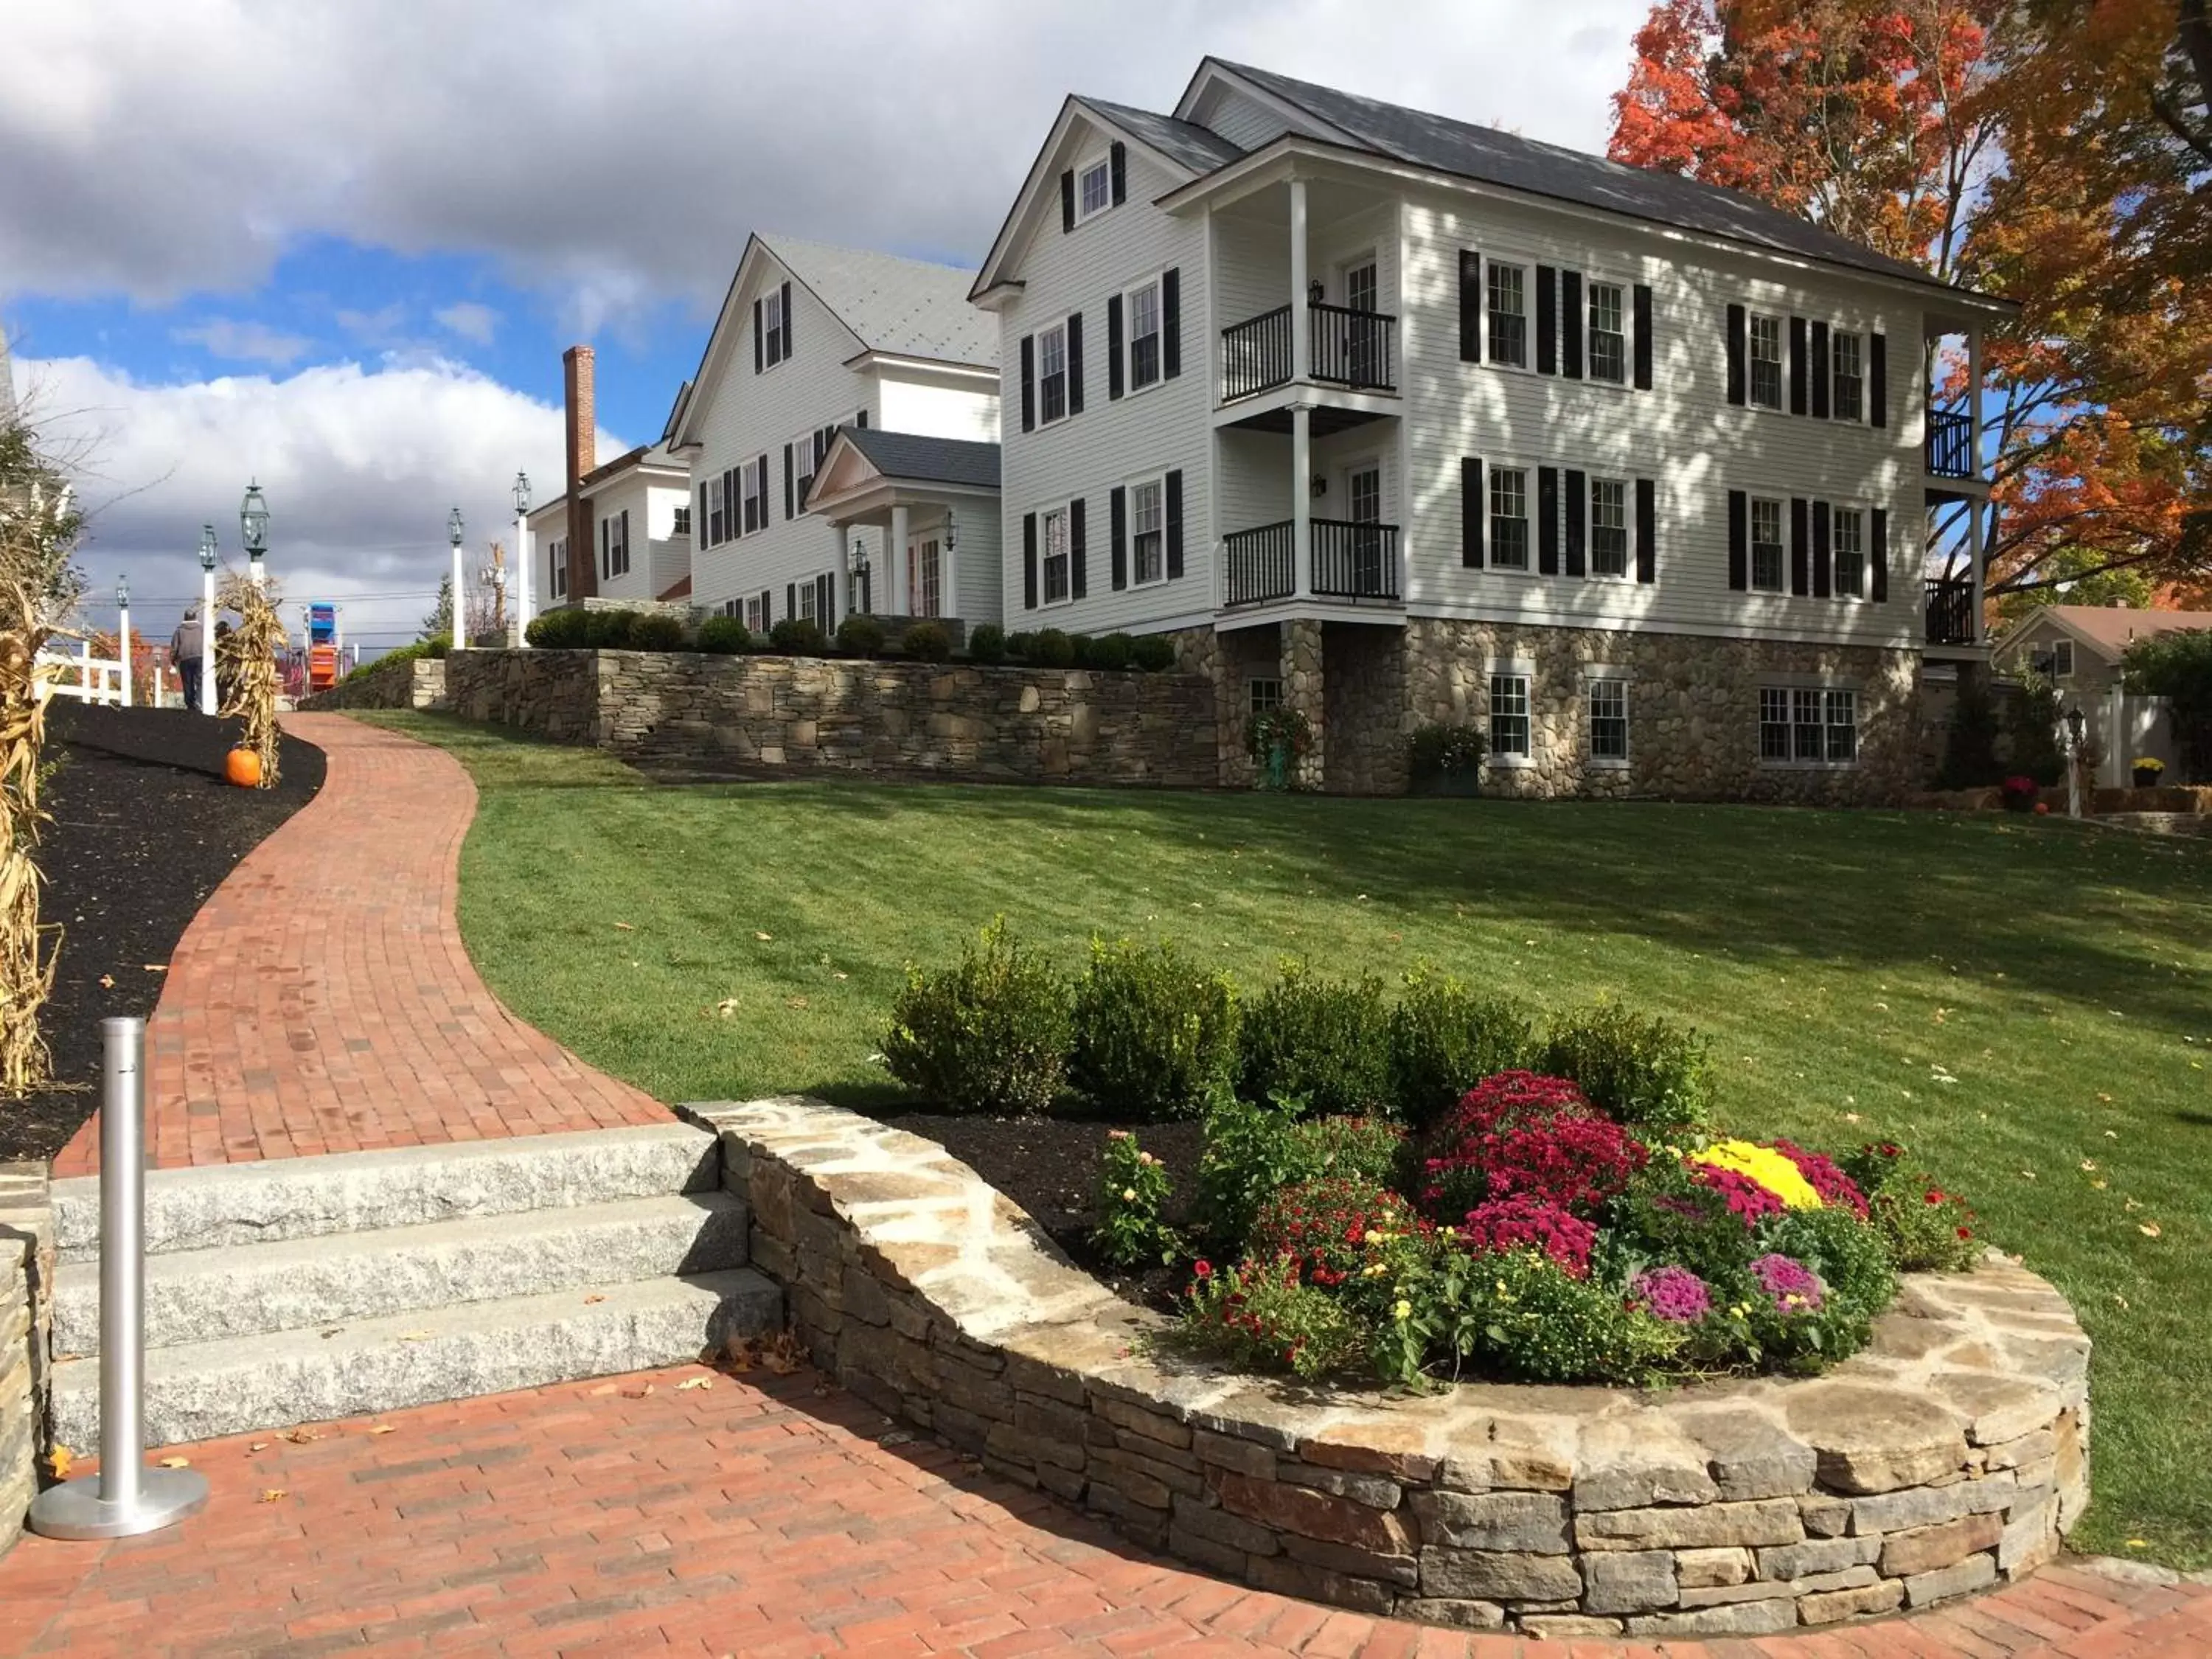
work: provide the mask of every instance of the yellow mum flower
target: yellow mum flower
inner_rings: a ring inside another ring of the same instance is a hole
[[[1412,1312],[1411,1304],[1408,1300],[1401,1298],[1395,1304],[1394,1313],[1395,1318],[1401,1321],[1407,1319]]]
[[[1133,1188],[1125,1188],[1121,1194],[1122,1200],[1127,1202],[1133,1202],[1136,1200],[1137,1194]]]
[[[1689,1158],[1688,1162],[1742,1174],[1780,1200],[1787,1209],[1812,1209],[1823,1207],[1820,1196],[1787,1156],[1773,1149],[1742,1140],[1719,1141]]]

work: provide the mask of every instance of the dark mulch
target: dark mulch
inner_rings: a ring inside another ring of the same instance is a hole
[[[1098,1255],[1090,1238],[1097,1219],[1097,1189],[1107,1134],[1116,1127],[1133,1128],[1143,1148],[1164,1162],[1173,1188],[1165,1218],[1178,1226],[1187,1225],[1203,1139],[1196,1122],[1120,1126],[1106,1122],[1064,1119],[1012,1119],[905,1111],[882,1116],[888,1125],[938,1142],[1027,1211],[1073,1259],[1129,1300],[1168,1310],[1188,1282],[1188,1267],[1156,1265],[1134,1272],[1115,1267]]]
[[[325,775],[323,751],[289,736],[283,741],[279,786],[268,791],[237,788],[222,781],[223,757],[236,741],[238,724],[173,710],[102,708],[58,699],[49,708],[47,754],[56,765],[43,799],[52,817],[39,857],[46,881],[41,916],[64,927],[53,990],[41,1024],[54,1060],[55,1085],[20,1099],[0,1099],[0,1160],[51,1158],[64,1146],[97,1106],[102,1018],[152,1013],[171,952],[201,903],[250,850],[313,797]]]

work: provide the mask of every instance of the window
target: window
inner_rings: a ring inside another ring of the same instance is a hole
[[[763,296],[763,359],[765,366],[773,367],[789,357],[789,335],[784,307],[784,290],[781,287],[772,289]]]
[[[1111,206],[1111,173],[1109,157],[1103,157],[1080,169],[1078,178],[1077,202],[1079,223],[1093,216]]]
[[[1781,320],[1777,317],[1754,314],[1749,318],[1750,402],[1753,404],[1779,410],[1783,399],[1783,331]]]
[[[1156,280],[1128,291],[1126,297],[1127,338],[1127,385],[1132,392],[1156,384],[1161,374],[1161,319],[1159,283]]]
[[[1134,484],[1129,491],[1129,501],[1133,582],[1139,586],[1164,579],[1164,493],[1161,481],[1152,480]]]
[[[726,488],[723,476],[708,478],[706,484],[706,510],[708,518],[705,546],[716,546],[728,538],[725,507]]]
[[[1590,756],[1594,760],[1626,762],[1628,754],[1627,681],[1618,678],[1595,678],[1589,683]]]
[[[1042,331],[1038,337],[1038,360],[1040,376],[1042,422],[1049,423],[1066,417],[1068,409],[1066,327],[1063,321]]]
[[[742,618],[747,601],[734,599],[722,602],[719,613],[725,617]]]
[[[1066,508],[1050,509],[1042,514],[1042,602],[1047,605],[1066,602],[1071,597],[1069,526]]]
[[[1527,503],[1527,476],[1524,469],[1493,468],[1490,480],[1492,562],[1500,568],[1526,571],[1529,567],[1529,542]]]
[[[1762,762],[1786,762],[1790,757],[1790,691],[1782,688],[1763,687],[1759,689],[1759,757]]]
[[[940,542],[933,538],[921,541],[914,550],[908,562],[908,615],[921,617],[937,617],[940,613],[942,577]]]
[[[1526,271],[1523,267],[1492,262],[1486,266],[1490,362],[1526,367]]]
[[[548,546],[550,564],[549,592],[551,598],[557,599],[566,599],[568,588],[568,543],[565,538],[550,540]]]
[[[794,486],[793,503],[795,511],[804,513],[806,495],[813,480],[817,465],[817,434],[810,432],[793,441],[792,446]]]
[[[1826,761],[1832,764],[1850,764],[1856,761],[1856,693],[1850,690],[1830,689],[1822,693],[1826,715]]]
[[[1490,719],[1489,745],[1492,757],[1528,758],[1530,754],[1529,682],[1527,675],[1515,672],[1492,672],[1489,683]]]
[[[1856,692],[1850,689],[1762,687],[1759,690],[1759,758],[1763,763],[1841,765],[1854,763],[1856,751]]]
[[[1857,508],[1835,507],[1832,511],[1833,591],[1839,597],[1860,598],[1863,596],[1865,564],[1863,513]]]
[[[691,529],[691,507],[688,505],[675,507],[671,535],[680,536],[690,536]]]
[[[747,597],[743,602],[744,618],[749,631],[757,634],[767,632],[768,623],[763,595]]]
[[[2075,672],[2075,655],[2074,642],[2069,640],[2061,640],[2054,642],[2051,657],[2051,678],[2063,679],[2072,678]]]
[[[745,464],[740,470],[742,493],[742,524],[738,533],[750,533],[767,528],[769,523],[769,479],[768,457],[762,455]]]
[[[1857,333],[1838,331],[1832,336],[1832,417],[1855,422],[1863,418],[1863,389],[1861,337]]]
[[[817,615],[817,601],[820,592],[819,580],[809,579],[797,583],[797,597],[799,606],[799,616],[802,620],[821,621]]]
[[[1595,576],[1625,577],[1628,573],[1627,486],[1620,480],[1593,479],[1590,487],[1590,570]]]
[[[1622,287],[1614,283],[1592,283],[1588,290],[1589,325],[1588,328],[1589,371],[1591,378],[1620,383],[1625,382],[1626,357]]]
[[[1283,702],[1283,683],[1279,678],[1255,678],[1248,680],[1248,714],[1255,716],[1268,713],[1281,707]]]
[[[1750,503],[1751,561],[1750,584],[1754,591],[1781,592],[1784,586],[1784,562],[1783,536],[1783,504],[1778,499],[1753,498]]]
[[[629,516],[626,510],[599,521],[599,562],[601,580],[609,580],[628,574],[630,565],[628,528]]]

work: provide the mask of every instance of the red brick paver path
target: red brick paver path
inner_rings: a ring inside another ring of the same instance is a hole
[[[240,1437],[182,1449],[215,1490],[209,1510],[168,1532],[99,1546],[26,1538],[0,1564],[0,1655],[109,1656],[483,1653],[630,1656],[1012,1656],[1301,1655],[1311,1659],[2188,1659],[2212,1652],[2212,1588],[2129,1585],[2066,1565],[1949,1612],[1759,1641],[1548,1643],[1396,1624],[1238,1588],[1133,1552],[1049,1499],[989,1477],[926,1441],[880,1445],[884,1419],[810,1373],[733,1378],[690,1367],[434,1407],[316,1430]]]
[[[192,920],[173,954],[148,1036],[148,1135],[160,1167],[228,1163],[667,1121],[669,1113],[647,1096],[593,1070],[506,1012],[478,978],[461,944],[454,914],[460,844],[475,810],[476,791],[465,769],[447,752],[339,715],[291,716],[287,728],[325,750],[328,775],[316,798],[244,859]],[[97,1168],[97,1119],[85,1126],[55,1161],[56,1176],[87,1175]]]

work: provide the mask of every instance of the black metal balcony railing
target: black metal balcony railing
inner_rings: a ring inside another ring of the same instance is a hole
[[[1311,521],[1312,590],[1316,596],[1356,599],[1397,600],[1399,593],[1396,525],[1318,520]]]
[[[1261,392],[1287,383],[1291,378],[1293,331],[1292,307],[1287,305],[1235,325],[1223,331],[1222,398],[1224,403]]]
[[[1926,470],[1931,476],[1968,480],[1977,476],[1972,443],[1972,418],[1967,413],[1930,409],[1928,418],[1926,445]]]
[[[1312,379],[1355,389],[1394,390],[1393,362],[1395,317],[1317,302],[1310,305]]]
[[[1925,643],[1933,646],[1970,646],[1976,643],[1972,601],[1972,585],[1969,580],[1954,578],[1929,578],[1924,584]]]
[[[1295,592],[1295,550],[1293,525],[1286,521],[1231,533],[1224,538],[1224,605],[1234,606],[1287,598]]]

